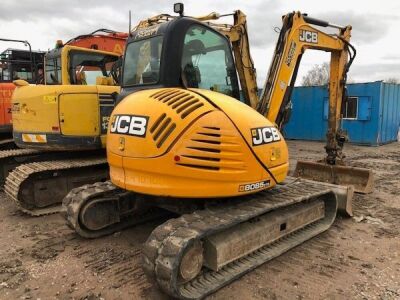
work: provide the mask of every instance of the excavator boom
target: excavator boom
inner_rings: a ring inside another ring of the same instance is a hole
[[[212,26],[229,37],[235,57],[236,66],[246,104],[250,105],[281,129],[290,117],[291,107],[291,97],[303,53],[309,49],[330,52],[329,109],[327,139],[325,149],[327,154],[323,162],[315,162],[299,161],[296,168],[295,175],[308,179],[342,185],[352,186],[356,192],[367,193],[372,192],[373,182],[373,176],[371,170],[345,166],[343,150],[344,142],[348,139],[346,134],[341,128],[341,109],[342,101],[346,96],[346,84],[347,74],[356,54],[355,48],[350,44],[351,26],[341,26],[317,19],[312,18],[298,12],[286,14],[283,18],[283,23],[275,49],[273,57],[261,96],[257,95],[257,84],[255,68],[251,57],[247,32],[246,17],[240,10],[234,12],[234,25],[214,24]],[[334,34],[324,32],[314,26],[335,28],[338,32]],[[216,16],[215,13],[208,16]]]

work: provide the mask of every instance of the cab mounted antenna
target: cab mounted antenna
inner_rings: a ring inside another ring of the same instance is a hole
[[[129,10],[129,25],[128,34],[131,38],[132,35],[131,34],[131,10]]]

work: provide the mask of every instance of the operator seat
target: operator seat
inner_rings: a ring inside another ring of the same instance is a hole
[[[193,64],[193,56],[200,55],[206,55],[206,49],[202,41],[198,40],[192,40],[187,43],[184,46],[182,58],[182,80],[184,84],[188,87],[193,88],[199,88],[199,83],[201,83],[201,74],[199,68]]]

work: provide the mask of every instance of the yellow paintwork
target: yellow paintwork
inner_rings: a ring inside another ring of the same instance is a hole
[[[311,49],[325,51],[331,53],[331,73],[333,70],[336,72],[331,74],[330,90],[337,90],[337,79],[342,79],[342,75],[347,63],[347,47],[345,43],[336,36],[326,33],[307,24],[303,17],[300,13],[296,13],[293,18],[293,25],[289,35],[286,39],[286,46],[283,50],[283,54],[278,67],[273,75],[275,81],[271,89],[270,96],[266,99],[259,100],[269,102],[269,108],[265,116],[271,121],[275,122],[284,96],[294,72],[295,66],[300,57],[306,50]],[[316,43],[300,41],[300,31],[308,31],[318,33],[318,39]],[[340,36],[342,39],[349,41],[351,33],[351,28],[349,25]],[[330,102],[340,104],[342,99],[340,95],[334,95],[330,94]],[[344,59],[339,62],[333,58],[338,55],[342,56]],[[295,46],[294,51],[290,49],[293,42]],[[288,58],[290,52],[291,59]]]
[[[126,97],[113,111],[109,128],[107,150],[111,179],[113,183],[122,188],[146,194],[180,197],[222,197],[250,193],[255,191],[240,191],[240,186],[270,180],[270,185],[263,188],[273,187],[276,183],[262,165],[267,166],[278,182],[284,181],[288,170],[288,152],[286,144],[282,137],[279,142],[252,147],[252,139],[251,128],[274,126],[268,120],[248,106],[230,97],[211,91],[195,90],[167,89],[156,89],[137,92]],[[119,134],[109,132],[118,115],[126,115],[149,116],[145,137]],[[184,91],[184,95],[177,97],[193,96],[204,105],[194,111],[182,120],[180,113],[165,102],[158,100],[155,95],[163,93]],[[177,124],[161,147],[157,147],[156,130],[151,134],[151,129],[164,112],[167,118],[171,118],[170,124]],[[212,128],[218,126],[220,137],[212,136],[217,132]],[[202,94],[212,100],[213,104],[198,94]],[[213,152],[204,151],[203,148],[218,150]],[[206,157],[210,160],[199,160],[195,157]],[[211,141],[211,143],[200,142],[203,140]],[[271,152],[275,153],[271,160]],[[195,168],[189,165],[201,166]]]
[[[72,94],[61,94],[59,97],[59,114],[61,134],[68,136],[94,136],[99,135],[100,131],[99,124],[99,102],[97,93],[85,93],[83,94],[76,93]],[[79,102],[79,109],[77,109],[77,105]]]
[[[79,149],[79,139],[83,137],[86,138],[100,138],[102,147],[105,147],[106,139],[106,134],[101,134],[101,130],[102,122],[107,124],[107,120],[101,119],[99,109],[100,105],[99,100],[99,94],[111,94],[120,91],[120,87],[111,85],[71,85],[68,73],[68,59],[70,50],[77,50],[90,53],[93,52],[117,56],[116,54],[100,51],[70,46],[64,46],[61,52],[62,70],[62,84],[58,85],[19,85],[14,92],[12,99],[13,107],[12,106],[13,127],[14,133],[19,133],[23,134],[34,133],[47,135],[49,134],[63,137],[76,138],[77,142],[73,144],[37,142],[35,139],[31,141],[28,139],[16,141],[19,147],[39,148],[70,149],[75,147]],[[110,80],[105,77],[100,80],[105,83],[110,84]]]

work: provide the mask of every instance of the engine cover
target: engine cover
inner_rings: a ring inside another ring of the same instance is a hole
[[[107,139],[107,150],[112,182],[122,188],[141,193],[162,196],[192,198],[225,197],[251,193],[270,188],[285,179],[288,169],[288,151],[284,139],[272,123],[251,108],[235,99],[216,92],[194,89],[165,88],[161,89],[140,91],[126,97],[114,110],[111,117]]]

